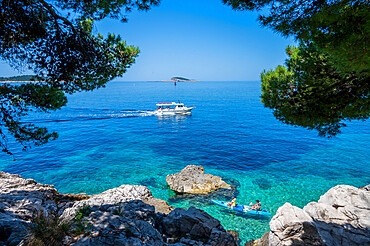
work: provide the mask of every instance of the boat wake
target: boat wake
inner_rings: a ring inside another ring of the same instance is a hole
[[[21,123],[37,123],[60,122],[81,121],[98,120],[115,119],[126,118],[141,117],[154,116],[156,111],[150,110],[117,110],[119,111],[102,109],[103,110],[78,110],[74,109],[67,112],[59,113],[61,112],[51,112],[50,114],[40,113],[35,113],[32,117],[32,121],[26,119]]]

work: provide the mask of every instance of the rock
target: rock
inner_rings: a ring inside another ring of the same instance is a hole
[[[279,245],[283,246],[288,245],[351,245],[355,246],[366,245],[370,245],[370,191],[365,190],[346,185],[339,185],[332,188],[320,198],[318,202],[312,202],[308,204],[302,209],[287,203],[280,207],[275,215],[270,222],[270,227],[271,231],[266,233],[260,240],[254,240],[252,245]]]
[[[212,217],[204,211],[191,207],[187,210],[180,208],[176,209],[166,216],[160,218],[160,226],[159,230],[164,234],[169,235],[173,238],[184,238],[184,235],[187,235],[183,241],[179,241],[182,243],[187,240],[193,240],[203,242],[207,245],[237,245],[235,239],[231,234],[227,233],[218,220]]]
[[[41,213],[51,217],[57,210],[57,205],[54,200],[57,196],[57,192],[52,186],[39,184],[35,181],[31,179],[24,179],[17,175],[0,172],[0,246],[2,242],[6,245],[18,245],[28,233],[28,229],[31,224],[31,220],[36,217]]]
[[[245,246],[269,246],[269,237],[270,231],[269,231],[265,233],[264,234],[260,239],[251,240],[246,242]]]
[[[6,213],[0,212],[0,245],[18,245],[28,234],[28,230],[27,230],[30,225],[30,223],[28,222]]]
[[[339,185],[332,188],[320,198],[318,202],[311,202],[302,209],[313,218],[320,234],[324,242],[328,245],[335,245],[340,242],[344,245],[370,245],[370,191],[363,190],[347,185]]]
[[[168,186],[169,184],[170,189],[178,193],[208,193],[215,190],[222,188],[226,188],[230,189],[231,187],[230,185],[223,181],[220,177],[209,174],[204,174],[204,168],[201,166],[189,165],[183,169],[180,173],[173,174],[171,175],[167,175],[166,179]]]
[[[269,235],[269,244],[272,245],[323,245],[323,243],[318,232],[313,220],[306,212],[299,208],[291,205],[290,203],[286,203],[278,209],[275,215],[270,222],[270,227],[271,231]]]
[[[95,207],[93,206],[102,206],[108,204],[113,205],[135,200],[140,200],[144,202],[154,206],[157,212],[165,213],[169,213],[173,208],[164,201],[153,197],[151,192],[148,188],[144,186],[130,185],[122,185],[122,186],[108,190],[102,193],[92,196],[89,200],[79,201],[75,202],[72,207],[66,208],[61,216],[62,220],[70,220],[74,218],[78,210],[85,206]]]
[[[227,230],[226,232],[232,235],[234,238],[236,245],[239,245],[240,241],[239,232],[231,230]]]
[[[0,236],[0,246],[2,241],[3,242],[8,245],[16,245],[22,241],[29,232],[34,220],[41,215],[50,218],[55,218],[58,216],[60,208],[70,206],[73,200],[83,199],[89,196],[85,194],[67,194],[69,195],[58,193],[57,190],[51,185],[46,185],[38,183],[31,179],[24,179],[19,175],[0,172]]]
[[[155,198],[147,187],[130,185],[124,185],[90,197],[85,194],[61,194],[52,186],[39,184],[33,180],[26,180],[17,175],[0,173],[0,234],[0,245],[28,245],[36,242],[48,245],[58,241],[62,245],[86,246],[99,245],[148,245],[161,246],[171,242],[175,245],[198,245],[209,246],[213,245],[230,246],[237,245],[232,235],[227,233],[218,221],[203,211],[192,208],[188,210],[180,209],[173,210],[166,202]]]
[[[154,207],[139,200],[133,200],[117,205],[95,206],[90,213],[83,217],[80,224],[84,225],[83,233],[90,232],[90,237],[83,236],[77,237],[71,245],[77,246],[88,245],[165,245],[169,243],[177,245],[217,245],[232,246],[237,245],[232,235],[227,233],[218,221],[203,211],[192,208],[188,210],[182,209],[176,209],[167,215],[160,213],[155,213]]]
[[[176,239],[174,238],[167,238],[166,242],[168,243],[166,244],[172,244],[176,243]]]
[[[164,245],[163,239],[161,235],[155,228],[155,211],[154,207],[139,200],[132,200],[119,205],[96,206],[89,214],[82,218],[81,224],[85,226],[83,232],[85,236],[87,232],[91,237],[82,236],[70,245],[143,245],[144,241],[148,245]]]
[[[149,198],[142,200],[146,203],[155,207],[155,212],[160,213],[168,214],[169,213],[175,208],[171,206],[169,206],[167,202],[163,200],[154,198],[155,197],[149,197]]]
[[[363,187],[360,187],[360,189],[364,189],[366,191],[370,191],[370,184]]]

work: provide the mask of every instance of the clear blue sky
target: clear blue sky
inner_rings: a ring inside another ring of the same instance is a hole
[[[149,12],[133,12],[128,14],[129,23],[122,23],[117,20],[105,20],[96,24],[95,31],[104,34],[109,32],[119,34],[130,44],[140,47],[141,52],[135,63],[122,78],[115,80],[132,81],[163,80],[169,79],[173,76],[181,76],[206,81],[230,81],[259,80],[260,73],[265,69],[271,69],[284,62],[286,56],[284,51],[287,45],[295,44],[292,38],[286,39],[261,26],[257,21],[257,14],[253,12],[235,12],[229,6],[223,5],[221,0],[162,0],[160,6],[152,8]],[[12,70],[6,63],[0,61],[0,76],[8,76],[19,75],[17,71]],[[22,74],[30,74],[26,69]]]

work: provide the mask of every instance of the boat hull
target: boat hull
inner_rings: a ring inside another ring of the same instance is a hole
[[[234,207],[231,207],[225,204],[228,203],[224,201],[212,200],[213,203],[219,206],[229,210],[236,211],[248,214],[257,215],[259,215],[268,216],[272,214],[263,209],[259,211],[255,210],[253,210],[249,209],[250,207],[251,206],[242,205],[238,204]],[[246,209],[244,209],[244,206],[248,207],[248,209]]]
[[[195,107],[190,107],[192,108],[181,109],[183,110],[169,109],[160,109],[156,111],[155,112],[156,115],[191,115],[191,110]]]

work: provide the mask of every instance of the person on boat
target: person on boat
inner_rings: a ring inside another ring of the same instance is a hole
[[[231,208],[236,206],[236,199],[234,196],[231,201],[225,204],[229,206],[228,208],[230,209]]]
[[[261,209],[261,204],[259,200],[256,200],[256,204],[250,203],[250,206],[251,204],[250,210],[255,210],[260,211]]]

